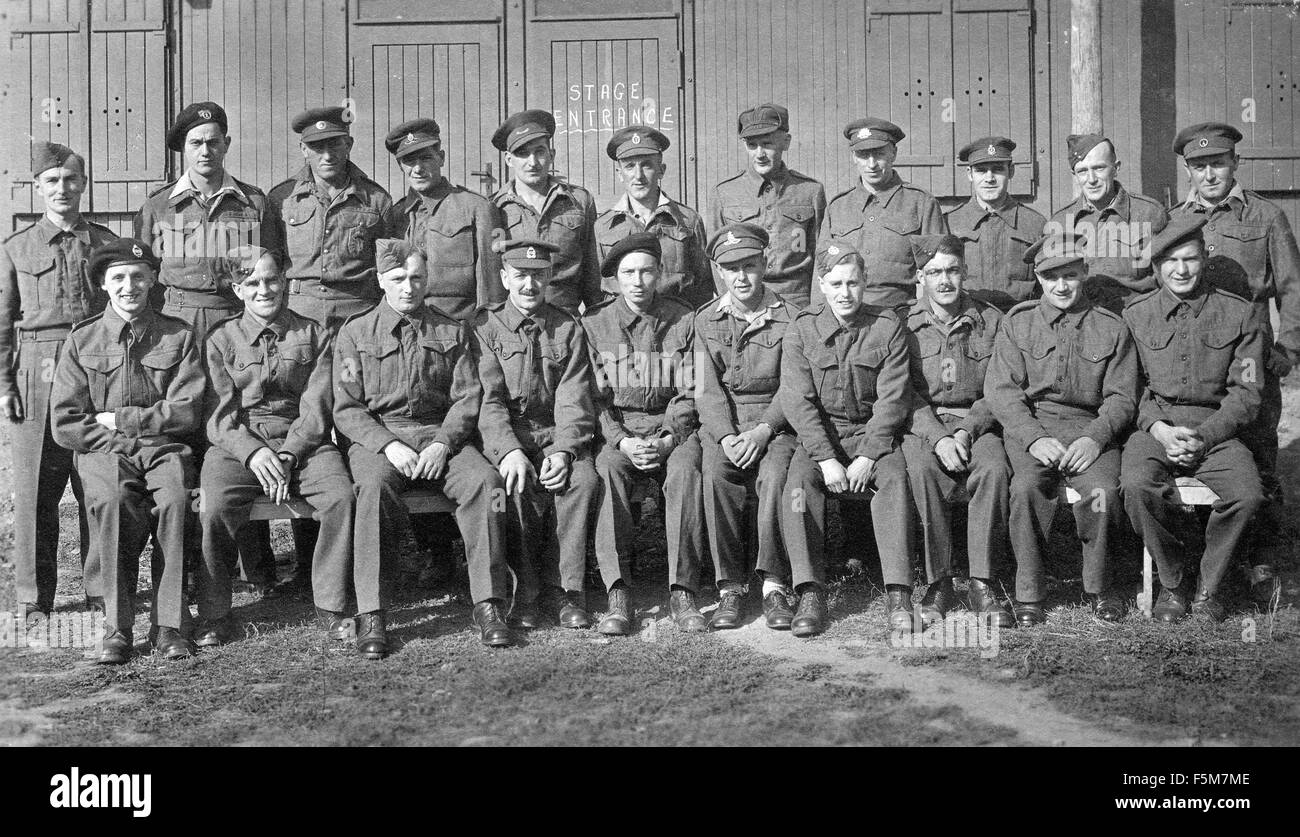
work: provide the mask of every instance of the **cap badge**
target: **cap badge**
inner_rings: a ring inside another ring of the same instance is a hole
[[[132,252],[134,256],[139,257],[143,257],[143,252],[141,248],[137,245],[132,245]]]
[[[515,129],[514,134],[520,134],[524,133],[528,131],[530,126],[525,125]]]
[[[408,133],[403,141],[403,144],[413,144],[416,140],[415,136],[411,133]]]
[[[526,257],[529,259],[537,259],[537,253],[535,247],[529,246],[526,252]]]
[[[871,138],[872,135],[869,127],[863,127],[858,133],[858,139],[866,139]]]
[[[315,123],[315,127],[319,130],[324,130],[329,127],[328,123],[322,120]]]
[[[827,253],[831,256],[837,256],[840,254],[840,250],[836,245],[832,245],[827,248]]]
[[[736,245],[740,243],[739,239],[735,236],[734,231],[728,231],[726,238],[724,240],[725,243],[731,245]]]
[[[199,117],[205,119],[209,119],[212,117],[211,110],[203,109],[198,111]]]
[[[994,144],[990,144],[987,149],[987,153],[990,155],[996,155],[998,152]]]
[[[641,141],[641,134],[633,134],[631,141],[634,144],[639,144]]]
[[[1198,146],[1202,148],[1207,147],[1209,143],[1209,139],[1204,137],[1199,140]]]

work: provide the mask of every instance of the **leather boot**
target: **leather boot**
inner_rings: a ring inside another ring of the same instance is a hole
[[[364,658],[375,660],[382,659],[388,652],[385,616],[383,610],[360,614],[357,618],[357,650]]]
[[[707,630],[708,624],[702,614],[697,607],[694,594],[689,591],[681,589],[672,589],[670,593],[670,612],[675,625],[682,631],[690,633],[702,632]]]
[[[969,610],[982,620],[988,620],[988,623],[999,628],[1013,628],[1016,624],[1015,618],[1005,602],[999,598],[994,587],[981,579],[971,578],[968,585]]]
[[[505,647],[514,644],[514,636],[500,613],[500,608],[496,600],[489,599],[474,605],[472,617],[472,622],[480,631],[482,644],[491,647]]]
[[[829,618],[825,592],[819,585],[809,583],[799,595],[798,605],[791,624],[792,635],[800,637],[810,637],[819,634],[825,630],[828,624]]]
[[[630,592],[626,585],[618,582],[608,593],[608,613],[596,628],[600,633],[613,636],[628,636],[631,631],[631,615]]]

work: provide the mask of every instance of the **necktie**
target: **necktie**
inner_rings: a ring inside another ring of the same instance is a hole
[[[408,411],[414,414],[418,412],[418,408],[423,392],[421,375],[422,359],[418,340],[419,334],[419,321],[409,317],[403,317],[400,327],[402,361],[405,369]]]
[[[538,407],[544,400],[544,375],[541,366],[541,354],[539,340],[541,329],[539,324],[531,318],[524,318],[523,323],[523,331],[526,337],[526,352],[527,380],[525,388],[526,398],[526,409]]]
[[[273,379],[273,366],[276,361],[276,335],[271,329],[265,328],[260,335],[264,357],[263,367],[261,373],[263,398],[267,397],[269,388]]]
[[[848,353],[855,344],[859,334],[859,327],[855,325],[845,325],[836,339],[837,351],[837,358],[839,362],[839,381],[846,417],[853,422],[861,421],[865,414],[861,406],[851,363],[848,359]]]

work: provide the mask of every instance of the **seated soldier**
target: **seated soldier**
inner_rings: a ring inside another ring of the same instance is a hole
[[[1206,215],[1177,215],[1152,242],[1152,260],[1161,287],[1127,305],[1122,314],[1135,338],[1145,386],[1139,407],[1138,430],[1131,435],[1123,450],[1122,479],[1126,511],[1159,569],[1161,589],[1152,614],[1158,621],[1174,622],[1191,611],[1219,622],[1227,613],[1218,595],[1219,585],[1255,513],[1263,504],[1263,487],[1251,453],[1240,437],[1255,419],[1262,397],[1264,338],[1249,302],[1202,279],[1207,255],[1202,231]],[[1210,513],[1198,581],[1194,587],[1182,559],[1188,548],[1176,531],[1178,496],[1171,490],[1176,476],[1196,476],[1219,496]]]
[[[377,242],[376,263],[384,299],[370,311],[349,318],[337,335],[334,356],[334,421],[338,431],[352,442],[347,452],[357,496],[355,522],[353,574],[358,609],[357,648],[366,659],[380,659],[388,651],[384,609],[389,600],[402,532],[410,521],[401,493],[412,487],[439,490],[454,503],[468,561],[474,621],[486,646],[507,646],[515,641],[500,612],[508,591],[504,519],[493,503],[505,494],[501,477],[473,445],[482,394],[471,329],[424,302],[428,278],[424,254],[404,240],[382,239]]]
[[[827,491],[847,499],[870,499],[874,534],[882,566],[890,625],[895,630],[912,631],[911,595],[914,515],[903,454],[897,446],[911,407],[906,331],[893,310],[863,304],[867,276],[861,254],[845,241],[827,238],[818,244],[819,301],[799,314],[783,339],[779,405],[800,440],[800,449],[793,454],[781,511],[781,528],[799,598],[792,629],[796,636],[812,636],[824,630],[829,620],[825,594],[825,495]]]
[[[1003,317],[985,382],[985,395],[995,417],[1004,428],[1005,449],[1012,466],[1009,525],[1017,564],[1015,616],[1022,627],[1046,621],[1044,556],[1062,478],[1080,494],[1072,509],[1083,549],[1083,582],[1098,618],[1111,622],[1124,618],[1126,600],[1110,586],[1107,561],[1118,548],[1122,515],[1119,496],[1120,445],[1136,414],[1137,358],[1131,335],[1120,316],[1090,301],[1082,290],[1088,274],[1085,243],[1070,234],[1054,230],[1026,251],[1042,290],[1041,299],[1016,305]]]
[[[697,435],[691,368],[692,312],[683,301],[657,293],[661,254],[659,239],[652,233],[633,233],[612,247],[600,267],[603,277],[617,277],[621,293],[586,311],[583,320],[593,358],[596,390],[596,411],[603,440],[595,464],[605,490],[597,518],[595,545],[601,575],[609,593],[608,615],[597,627],[602,634],[627,635],[631,630],[630,593],[622,566],[630,566],[635,545],[635,523],[632,511],[632,490],[637,480],[652,480],[662,490],[667,538],[671,615],[678,628],[690,632],[706,631],[706,623],[695,602],[703,537],[703,515],[700,479],[701,449]]]
[[[354,498],[347,469],[337,448],[330,441],[333,400],[329,336],[319,324],[287,309],[287,285],[274,254],[259,247],[244,246],[229,253],[235,296],[245,304],[241,314],[215,324],[204,343],[208,382],[206,431],[209,445],[200,473],[203,558],[198,579],[199,647],[215,646],[231,640],[235,626],[231,619],[231,574],[238,556],[237,539],[259,494],[279,503],[298,495],[312,505],[321,531],[314,548],[312,590],[321,624],[335,639],[343,639],[352,547]]]
[[[479,425],[485,455],[498,469],[514,509],[508,553],[515,562],[516,586],[510,622],[518,627],[533,628],[540,624],[538,596],[542,595],[564,628],[590,628],[584,592],[587,536],[599,489],[591,449],[595,421],[591,397],[592,375],[585,333],[576,317],[544,301],[556,246],[535,238],[501,241],[501,279],[509,298],[481,309],[474,321],[483,394]]]
[[[902,441],[912,490],[924,536],[928,589],[921,603],[923,624],[940,621],[957,601],[952,582],[952,493],[959,484],[967,489],[967,539],[970,610],[1000,627],[1014,627],[1014,617],[997,593],[993,566],[1007,550],[1008,489],[1010,470],[997,423],[984,397],[985,374],[1002,313],[995,307],[966,294],[963,240],[950,236],[914,236],[912,246],[923,296],[913,304],[907,320],[912,386],[916,396],[909,431]]]
[[[740,628],[748,573],[744,548],[749,537],[757,539],[757,570],[762,579],[765,620],[769,628],[788,631],[793,620],[790,566],[780,535],[780,504],[790,460],[798,445],[775,398],[779,383],[782,339],[797,311],[764,282],[769,238],[764,228],[744,222],[723,226],[708,243],[709,254],[727,290],[720,298],[703,306],[695,316],[695,366],[702,455],[703,497],[710,549],[721,599],[710,620],[710,628]],[[757,500],[757,516],[752,527],[746,516],[747,501]]]
[[[169,659],[189,657],[194,651],[187,635],[190,617],[186,600],[184,551],[194,480],[191,448],[181,441],[198,430],[204,389],[203,369],[193,333],[184,321],[155,312],[148,303],[160,262],[147,246],[135,239],[118,239],[94,250],[87,273],[109,296],[104,312],[81,322],[71,331],[56,369],[51,398],[52,433],[56,442],[74,452],[90,520],[92,548],[101,559],[106,625],[99,663],[124,664],[131,654],[139,556],[152,531],[155,539],[151,562],[153,585],[150,638],[156,650]]]

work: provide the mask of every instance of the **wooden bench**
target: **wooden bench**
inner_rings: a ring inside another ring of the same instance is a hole
[[[292,497],[282,504],[274,504],[264,495],[253,502],[249,520],[274,520],[310,518],[314,511],[313,507],[301,497]],[[419,489],[403,493],[402,498],[409,513],[453,513],[456,507],[454,503],[445,497],[441,492]]]
[[[1178,477],[1175,482],[1181,503],[1185,506],[1208,506],[1220,499],[1217,494],[1202,482],[1192,477]],[[1153,592],[1153,557],[1144,544],[1143,555],[1143,590],[1138,599],[1139,609],[1147,618],[1151,618],[1154,603]],[[1063,484],[1061,498],[1071,505],[1081,498],[1075,489]]]

